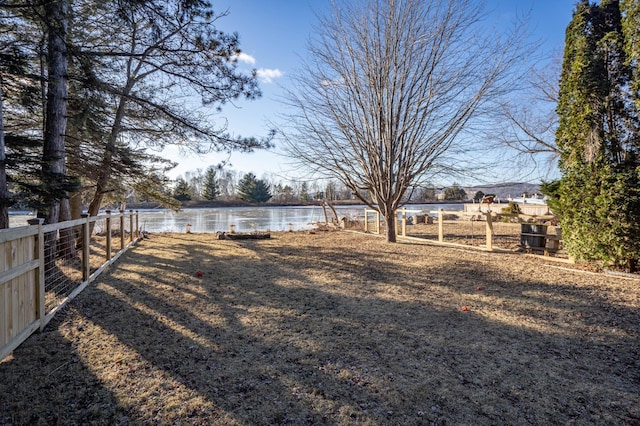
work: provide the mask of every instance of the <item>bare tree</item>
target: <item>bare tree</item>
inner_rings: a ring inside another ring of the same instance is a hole
[[[409,188],[438,174],[451,172],[456,169],[455,154],[464,151],[462,131],[485,110],[494,108],[499,97],[507,92],[514,80],[514,67],[522,58],[522,34],[518,31],[502,35],[485,31],[482,25],[485,14],[481,3],[467,0],[354,0],[335,4],[331,14],[321,19],[316,38],[310,41],[310,59],[289,96],[294,112],[287,117],[291,127],[282,129],[289,153],[315,172],[341,181],[362,201],[381,212],[387,222],[387,240],[394,243],[396,230],[395,212]]]
[[[546,64],[531,72],[526,80],[527,84],[521,92],[507,100],[497,109],[495,122],[500,124],[491,128],[487,138],[497,142],[496,150],[503,151],[505,147],[514,156],[513,161],[517,169],[525,173],[540,172],[548,172],[555,169],[560,152],[555,142],[555,135],[558,124],[557,109],[561,58],[554,58]],[[542,168],[540,163],[546,163]]]

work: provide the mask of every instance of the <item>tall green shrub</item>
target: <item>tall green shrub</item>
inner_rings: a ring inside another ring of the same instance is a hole
[[[640,255],[640,211],[639,207],[640,167],[638,160],[640,122],[633,92],[628,89],[634,87],[637,63],[627,61],[625,34],[629,34],[629,28],[623,29],[623,16],[617,0],[603,0],[599,5],[583,0],[576,5],[572,20],[567,28],[558,108],[559,126],[556,135],[556,142],[561,153],[559,166],[564,176],[554,185],[546,185],[547,194],[553,197],[551,207],[559,216],[566,248],[575,258],[627,267],[633,271]]]

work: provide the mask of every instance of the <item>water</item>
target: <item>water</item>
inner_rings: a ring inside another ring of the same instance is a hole
[[[139,225],[142,230],[149,232],[186,232],[187,223],[191,225],[191,232],[206,232],[229,231],[232,224],[237,232],[264,231],[280,231],[312,229],[316,223],[325,221],[324,212],[322,206],[311,206],[279,207],[231,207],[188,209],[177,212],[162,209],[144,210],[139,210]],[[463,204],[429,204],[407,206],[408,216],[414,215],[416,211],[423,211],[432,212],[442,208],[449,211],[459,211],[463,209]],[[362,220],[364,216],[364,206],[360,205],[335,206],[339,218],[345,217]],[[23,214],[15,214],[10,217],[11,227],[26,225],[26,220],[34,216]],[[334,216],[328,207],[327,214],[330,220]],[[373,220],[371,213],[368,220]]]

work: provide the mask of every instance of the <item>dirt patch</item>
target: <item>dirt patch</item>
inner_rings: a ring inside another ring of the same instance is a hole
[[[348,232],[299,233],[274,233],[269,241],[226,241],[209,234],[154,234],[123,255],[120,261],[81,294],[40,334],[34,335],[0,365],[0,424],[102,423],[107,424],[155,423],[212,424],[635,424],[640,423],[640,295],[639,281],[546,266],[542,260],[515,254],[483,253],[411,243],[387,244],[382,238]]]

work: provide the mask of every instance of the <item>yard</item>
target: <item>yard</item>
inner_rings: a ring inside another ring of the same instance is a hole
[[[209,234],[152,234],[122,256],[118,263],[96,280],[40,333],[32,336],[0,365],[0,424],[309,424],[640,424],[640,281],[570,269],[536,257],[438,247],[411,242],[389,244],[375,236],[349,232],[275,233],[269,241],[222,241]]]

